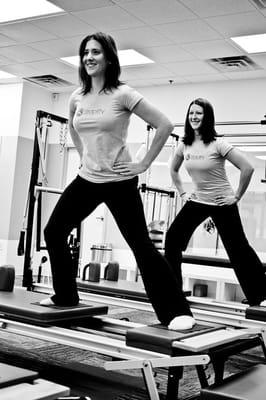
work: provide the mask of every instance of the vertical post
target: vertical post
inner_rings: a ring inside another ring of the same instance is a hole
[[[27,222],[26,237],[25,254],[24,261],[23,278],[22,285],[31,291],[33,282],[32,279],[31,258],[31,254],[32,238],[34,217],[35,201],[35,192],[34,190],[35,186],[38,182],[39,166],[40,156],[38,143],[37,136],[37,129],[39,129],[41,121],[41,112],[37,111],[35,126],[35,133],[33,151],[33,156],[31,169],[31,173],[28,196],[29,196],[28,215]]]

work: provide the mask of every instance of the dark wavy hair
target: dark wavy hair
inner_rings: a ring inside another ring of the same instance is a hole
[[[197,98],[190,103],[186,116],[184,129],[185,135],[184,133],[183,141],[185,145],[191,145],[195,138],[195,134],[193,129],[190,124],[189,119],[189,115],[190,107],[194,104],[201,106],[203,110],[204,115],[203,116],[202,124],[199,129],[199,132],[204,143],[207,144],[215,140],[216,140],[217,133],[215,129],[215,123],[214,110],[212,106],[208,100],[201,98]]]
[[[105,79],[104,86],[101,91],[111,90],[121,85],[122,83],[119,79],[121,73],[121,69],[118,56],[117,48],[114,39],[109,35],[102,32],[96,32],[85,37],[82,41],[79,48],[79,77],[83,95],[87,94],[91,89],[91,77],[87,73],[83,61],[83,59],[87,43],[89,41],[93,39],[99,42],[102,46],[107,63],[105,74]]]

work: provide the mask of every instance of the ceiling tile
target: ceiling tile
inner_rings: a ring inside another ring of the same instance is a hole
[[[107,6],[112,5],[113,2],[110,0],[48,0],[55,5],[60,7],[66,11],[77,11],[89,9],[94,8],[98,8]]]
[[[45,31],[39,28],[33,24],[29,22],[21,22],[19,23],[15,23],[3,25],[0,25],[0,33],[6,35],[10,38],[17,41],[17,42],[22,43],[33,42],[41,40],[47,40],[55,38],[53,34]]]
[[[39,19],[39,20],[31,23],[37,24],[40,28],[45,30],[59,37],[67,37],[76,35],[81,34],[87,34],[89,30],[94,29],[90,25],[71,15],[62,15],[60,16],[52,17]]]
[[[136,47],[141,48],[155,46],[160,46],[164,45],[175,44],[171,40],[166,38],[161,34],[153,29],[149,27],[140,27],[140,28],[121,30],[117,30],[110,33],[116,41],[119,49],[127,49],[131,48],[135,49]]]
[[[173,74],[171,71],[164,67],[159,65],[153,64],[147,65],[149,64],[145,65],[129,67],[134,76],[138,79],[151,78],[171,77]]]
[[[194,43],[184,44],[182,46],[183,49],[189,52],[199,59],[206,59],[219,57],[223,57],[236,56],[242,54],[241,51],[229,43],[225,40],[218,40],[214,41],[207,41],[199,43],[198,42]]]
[[[99,8],[88,10],[82,12],[72,13],[77,17],[89,23],[90,23],[98,29],[108,32],[115,29],[122,29],[143,26],[144,22],[136,18],[117,6]]]
[[[216,31],[209,26],[208,24],[203,21],[199,20],[188,20],[190,21],[185,21],[177,23],[154,25],[153,28],[164,35],[169,38],[176,43],[186,43],[199,41],[220,39],[221,35]]]
[[[36,69],[35,69],[31,67],[27,64],[11,64],[13,65],[9,65],[1,67],[1,70],[5,70],[3,71],[16,75],[14,76],[23,77],[21,78],[28,76],[36,75]]]
[[[217,74],[213,74],[195,75],[186,75],[186,79],[190,82],[205,82],[218,81],[222,81],[227,80],[229,79],[225,76],[221,74],[215,73]]]
[[[166,46],[159,46],[147,48],[143,49],[143,54],[151,59],[156,62],[162,62],[164,63],[178,61],[185,61],[194,59],[195,57],[191,54],[177,45],[168,45]]]
[[[163,5],[161,0],[144,0],[142,1],[135,1],[127,2],[121,6],[133,15],[149,24],[157,24],[192,19],[196,18],[195,14],[179,3],[175,0],[164,0]]]
[[[20,63],[34,61],[39,60],[43,60],[47,59],[47,55],[35,50],[32,48],[28,46],[24,45],[18,45],[16,46],[12,46],[8,47],[0,48],[0,55],[9,58],[9,59]]]
[[[9,59],[3,56],[0,56],[0,65],[6,65],[11,64],[14,62]]]
[[[3,47],[11,45],[15,45],[16,43],[16,41],[2,34],[0,34],[0,47]]]
[[[55,39],[57,40],[52,40],[39,42],[35,43],[31,43],[30,46],[31,47],[44,53],[52,57],[56,57],[57,58],[71,56],[75,55],[77,53],[77,49],[75,45],[68,41],[66,41],[62,39]]]
[[[262,53],[264,54],[249,54],[249,58],[250,58],[257,64],[262,67],[266,69],[266,53]]]
[[[222,15],[239,13],[244,12],[253,11],[257,9],[253,6],[248,0],[206,0],[202,1],[188,0],[180,0],[184,5],[188,7],[200,17],[205,17]]]
[[[205,62],[199,60],[195,61],[189,61],[185,62],[173,63],[164,64],[165,67],[174,73],[181,76],[190,75],[210,74],[215,73],[215,70]],[[216,73],[218,73],[217,70]]]
[[[244,13],[240,14],[230,15],[219,17],[206,18],[205,21],[211,26],[223,35],[228,38],[234,36],[246,35],[253,34],[265,33],[266,29],[266,20],[264,16],[258,12],[252,12],[248,13]]]
[[[266,70],[259,70],[255,71],[246,71],[240,72],[224,73],[225,76],[232,80],[247,79],[251,79],[266,78]]]
[[[73,68],[65,63],[55,60],[47,60],[45,61],[28,63],[29,66],[37,70],[39,73],[44,74],[69,73],[73,73],[74,70],[75,72],[75,68]]]
[[[164,78],[155,78],[151,79],[145,79],[132,80],[128,82],[128,83],[134,87],[140,87],[157,86],[161,86],[169,83],[168,79]],[[179,77],[171,77],[171,80],[173,80],[173,85],[187,83],[187,80],[183,78]]]

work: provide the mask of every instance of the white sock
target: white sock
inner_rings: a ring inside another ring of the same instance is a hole
[[[40,301],[40,305],[47,306],[54,306],[55,304],[51,298],[46,298]]]
[[[192,328],[196,323],[195,319],[192,316],[188,315],[181,315],[183,316],[178,316],[176,317],[169,323],[168,328],[171,330],[177,330],[175,331],[183,330],[187,330]]]
[[[260,305],[260,306],[265,307],[266,307],[266,300],[265,300],[261,302]]]

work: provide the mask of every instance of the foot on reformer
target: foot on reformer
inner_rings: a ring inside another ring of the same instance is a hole
[[[175,317],[169,324],[167,329],[179,331],[180,330],[187,330],[192,328],[196,323],[195,319],[192,316],[188,315],[181,315],[183,316],[179,316]]]
[[[47,298],[42,300],[41,300],[39,304],[43,306],[47,306],[47,307],[51,306],[55,306],[56,305],[53,301],[52,298]]]
[[[262,301],[259,305],[263,307],[266,307],[266,300]]]

